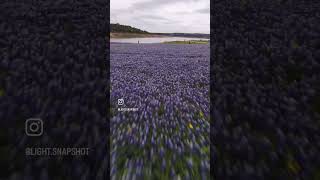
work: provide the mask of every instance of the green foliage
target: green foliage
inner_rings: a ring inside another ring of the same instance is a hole
[[[287,168],[289,173],[294,174],[298,174],[301,169],[300,165],[298,163],[292,156],[292,155],[289,154],[289,155],[286,162],[287,164]]]
[[[298,81],[302,79],[303,77],[303,73],[302,69],[297,66],[293,65],[291,65],[287,67],[287,80],[289,84],[293,82],[294,81]]]
[[[5,93],[4,89],[0,89],[0,98],[2,95],[3,97]]]
[[[319,167],[315,169],[314,172],[313,176],[313,180],[319,180],[320,178],[320,167]]]
[[[110,24],[110,28],[112,33],[140,33],[144,34],[149,32],[141,30],[140,29],[125,25],[121,25],[117,23],[118,24]]]
[[[320,114],[320,95],[317,95],[313,100],[312,108],[314,112],[316,112]]]
[[[165,105],[161,104],[159,109],[158,112],[159,117],[160,116],[164,115],[165,111],[164,106]]]

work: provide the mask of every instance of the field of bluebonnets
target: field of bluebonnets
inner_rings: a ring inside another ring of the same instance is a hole
[[[213,33],[211,54],[213,55],[212,68],[212,124],[212,151],[214,175],[219,179],[304,179],[315,180],[320,179],[320,80],[320,64],[319,60],[320,54],[320,1],[280,0],[265,1],[261,0],[242,0],[240,1],[214,1],[211,19],[211,25]]]
[[[209,115],[209,44],[201,45],[148,44],[132,44],[112,43],[110,52],[111,88],[111,106],[112,116],[110,124],[111,128],[111,178],[116,179],[201,179],[209,179],[210,146],[209,141],[210,134]],[[118,107],[138,108],[138,112],[117,112]],[[119,98],[124,98],[124,106],[118,106],[116,102]]]
[[[240,0],[238,1],[214,1],[211,18],[211,24],[213,37],[211,45],[212,63],[212,125],[212,160],[211,166],[217,179],[305,179],[318,180],[320,175],[320,147],[319,120],[320,108],[319,67],[320,48],[319,1],[291,0]],[[105,121],[106,94],[105,87],[107,81],[104,69],[108,48],[103,46],[105,42],[106,19],[104,15],[106,5],[102,2],[78,1],[43,1],[28,5],[26,1],[2,1],[0,15],[1,48],[0,75],[0,167],[0,179],[104,179],[109,176],[108,168],[108,127]],[[64,145],[71,146],[80,145],[92,147],[94,151],[89,157],[82,159],[66,157],[61,158],[47,157],[25,158],[24,148],[35,143],[46,145]],[[40,115],[44,117],[46,130],[43,138],[30,139],[24,135],[24,119]],[[126,164],[132,166],[133,161]],[[78,5],[73,9],[72,4]]]

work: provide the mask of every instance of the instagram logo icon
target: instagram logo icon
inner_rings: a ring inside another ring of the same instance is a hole
[[[33,118],[29,118],[31,119],[27,119],[25,123],[25,131],[28,136],[41,136],[43,132],[43,121],[41,119]]]

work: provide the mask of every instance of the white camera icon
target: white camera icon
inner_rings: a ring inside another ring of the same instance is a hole
[[[124,106],[124,99],[118,99],[118,105],[122,106],[123,104]]]
[[[41,119],[35,118],[29,118],[31,119],[27,119],[25,123],[25,131],[27,136],[41,136],[43,133],[43,121]]]

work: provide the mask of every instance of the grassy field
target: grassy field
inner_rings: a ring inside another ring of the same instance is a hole
[[[206,40],[191,40],[189,41],[175,41],[163,42],[166,44],[207,44],[210,42]]]

